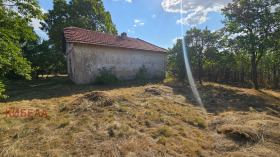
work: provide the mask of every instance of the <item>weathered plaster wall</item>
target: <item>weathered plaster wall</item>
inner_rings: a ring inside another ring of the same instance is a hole
[[[67,71],[69,79],[73,80],[74,72],[74,62],[73,64],[74,59],[73,61],[74,55],[74,49],[73,44],[69,43],[67,43],[66,46],[66,55],[67,67]]]
[[[73,81],[78,84],[86,84],[94,82],[99,73],[98,69],[105,67],[109,68],[114,66],[114,74],[120,79],[132,79],[136,77],[136,73],[138,72],[140,67],[144,64],[148,70],[150,77],[158,76],[160,77],[164,77],[166,68],[167,54],[162,52],[156,52],[140,50],[128,49],[111,47],[99,46],[83,44],[74,44],[74,51],[69,53],[72,58],[73,63],[72,64],[74,74],[73,75]]]

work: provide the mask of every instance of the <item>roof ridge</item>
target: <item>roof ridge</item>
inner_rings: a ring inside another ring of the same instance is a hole
[[[74,28],[84,30],[86,31],[100,33],[106,35],[119,36],[121,35],[119,35],[111,34],[103,32],[95,31],[96,30],[91,30],[83,28],[76,27],[72,26],[64,28],[64,30],[70,28]]]

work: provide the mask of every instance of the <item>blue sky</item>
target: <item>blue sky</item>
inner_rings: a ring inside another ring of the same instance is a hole
[[[209,30],[216,30],[223,27],[221,20],[224,18],[218,10],[231,0],[210,0],[183,0],[183,19],[181,19],[180,0],[103,0],[106,11],[110,11],[113,22],[116,26],[119,34],[126,31],[129,37],[139,38],[156,45],[167,49],[172,47],[176,38],[181,37],[181,23],[184,27],[184,32],[194,26],[203,29],[207,26]],[[52,0],[40,0],[40,5],[45,12],[53,8]],[[38,35],[45,39],[48,38],[46,34],[38,29],[39,23],[34,20],[33,24]]]

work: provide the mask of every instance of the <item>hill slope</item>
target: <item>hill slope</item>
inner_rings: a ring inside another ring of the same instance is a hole
[[[5,102],[0,104],[1,117],[0,122],[0,156],[7,156],[123,156],[251,156],[276,156],[280,154],[279,147],[280,131],[279,107],[276,100],[280,98],[278,92],[268,91],[274,93],[274,97],[269,99],[261,99],[262,94],[258,97],[251,97],[252,90],[209,83],[199,89],[205,104],[206,110],[195,105],[190,89],[183,86],[171,86],[160,84],[152,84],[135,87],[128,87],[121,85],[110,89],[98,88],[94,86],[78,86],[60,83],[50,83],[43,87],[49,89],[48,93],[53,95],[60,94],[63,89],[65,96],[41,99],[32,99],[30,94],[23,100],[15,100],[18,98],[12,97]],[[6,117],[6,109],[20,109],[22,108],[30,108],[42,110],[46,109],[48,117]],[[255,110],[253,105],[239,107],[248,99],[253,100],[260,104],[265,101],[262,108],[257,106]],[[38,91],[37,87],[28,85],[29,88],[19,89],[31,92]],[[232,96],[239,92],[242,99]],[[228,103],[227,99],[235,102],[236,110],[233,103]],[[18,94],[21,99],[25,97]],[[227,91],[230,87],[231,92]]]

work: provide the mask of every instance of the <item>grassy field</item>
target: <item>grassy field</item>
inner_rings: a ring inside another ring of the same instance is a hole
[[[128,81],[109,86],[87,85],[76,85],[67,80],[67,76],[58,76],[45,79],[41,78],[34,81],[19,81],[11,83],[7,88],[7,93],[10,97],[0,104],[0,156],[126,156],[130,157],[135,156],[234,156],[238,157],[245,156],[270,156],[277,157],[280,153],[280,91],[276,91],[263,89],[258,91],[252,89],[235,87],[207,82],[198,87],[205,108],[199,107],[190,89],[187,85],[167,81],[163,83],[154,81],[150,82]],[[46,110],[48,117],[6,117],[6,110],[33,109]]]

